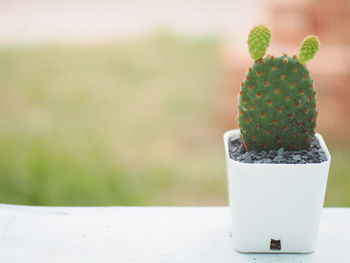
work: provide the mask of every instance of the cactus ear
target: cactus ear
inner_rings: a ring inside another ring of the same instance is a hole
[[[251,56],[254,60],[257,60],[263,57],[269,44],[270,40],[270,30],[264,25],[260,25],[253,27],[253,28],[250,32],[248,38],[248,45]]]
[[[318,50],[319,44],[319,40],[317,36],[315,36],[309,35],[311,36],[307,36],[303,41],[300,50],[298,60],[302,65],[311,59],[312,59]]]

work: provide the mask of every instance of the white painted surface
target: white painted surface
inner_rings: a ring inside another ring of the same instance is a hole
[[[281,240],[281,250],[275,252],[309,253],[314,251],[316,245],[320,218],[324,199],[330,162],[330,155],[321,135],[315,134],[328,158],[327,162],[307,164],[258,164],[244,163],[232,160],[229,156],[228,142],[230,138],[238,139],[241,132],[237,129],[228,131],[224,134],[230,206],[232,210],[233,231],[233,245],[236,250],[243,252],[270,252],[270,239]]]
[[[177,263],[186,262],[197,263],[209,263],[281,262],[291,263],[310,262],[320,263],[329,262],[345,263],[350,261],[350,209],[324,209],[321,220],[319,242],[315,253],[306,255],[298,254],[240,254],[232,249],[230,209],[226,207],[101,207],[74,208],[70,207],[36,207],[0,205],[0,263],[7,263],[50,263],[59,262],[63,263],[78,262],[120,263],[125,262],[156,263],[160,262]]]

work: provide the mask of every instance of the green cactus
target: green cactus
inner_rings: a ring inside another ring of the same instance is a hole
[[[244,79],[241,83],[241,87],[239,95],[238,114],[239,125],[244,144],[247,150],[254,150],[256,151],[278,149],[282,147],[292,150],[298,150],[309,149],[311,141],[315,133],[317,115],[316,102],[315,96],[316,92],[314,84],[309,72],[304,63],[313,57],[318,48],[318,39],[314,36],[308,37],[303,41],[299,58],[296,55],[292,56],[283,55],[278,57],[270,56],[263,58],[266,50],[266,32],[270,31],[264,26],[259,26],[260,29],[253,28],[248,40],[249,50],[251,50],[252,44],[249,44],[252,37],[257,40],[254,43],[255,47],[260,43],[264,50],[263,54],[259,51],[258,56],[254,48],[250,53],[253,59],[257,59],[247,73]]]
[[[319,41],[317,37],[315,36],[308,36],[303,40],[298,59],[299,62],[303,64],[314,57],[315,54],[318,50],[319,45]]]
[[[260,26],[255,26],[250,32],[247,43],[248,43],[249,51],[251,55],[251,57],[255,60],[257,60],[263,57],[269,44],[270,38],[270,31],[267,27],[263,25],[258,25]]]

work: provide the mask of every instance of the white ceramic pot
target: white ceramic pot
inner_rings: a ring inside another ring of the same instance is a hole
[[[328,158],[326,162],[311,164],[253,164],[240,162],[230,159],[228,143],[230,139],[239,138],[240,130],[231,130],[224,133],[229,195],[229,201],[232,212],[232,236],[234,249],[240,252],[271,253],[310,253],[315,250],[321,213],[323,205],[331,157],[321,135],[315,134]]]

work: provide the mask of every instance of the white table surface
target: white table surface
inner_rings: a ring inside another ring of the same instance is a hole
[[[107,262],[119,263],[126,262],[154,263],[162,262],[179,263],[183,262],[200,263],[209,262],[213,263],[230,262],[288,262],[293,263],[310,262],[321,263],[326,262],[337,263],[350,262],[350,208],[327,208],[323,210],[318,246],[315,253],[306,255],[294,254],[242,254],[234,251],[231,246],[230,217],[229,208],[225,207],[54,207],[39,207],[4,205],[0,205],[0,263],[38,263],[43,262],[47,263],[58,262],[66,263]]]

